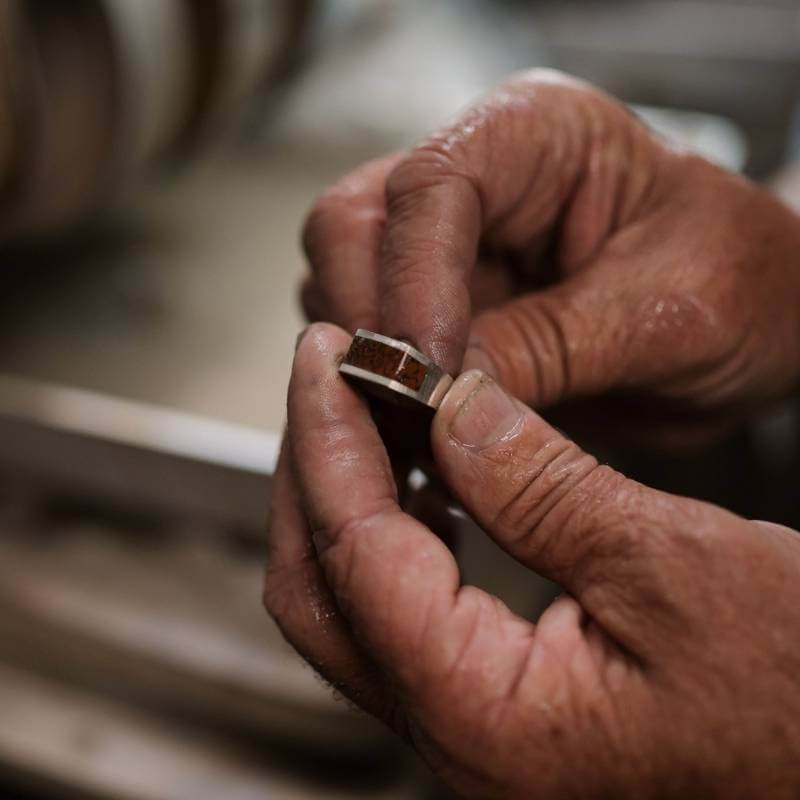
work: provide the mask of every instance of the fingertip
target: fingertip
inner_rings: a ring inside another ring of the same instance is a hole
[[[352,336],[332,323],[312,323],[298,337],[287,399],[290,439],[294,441],[296,433],[310,425],[312,420],[319,416],[333,414],[335,408],[339,414],[342,409],[352,410],[357,397],[353,392],[347,390],[347,383],[340,378],[339,367],[349,347]]]
[[[295,351],[295,371],[326,360],[337,366],[339,362],[349,347],[352,337],[345,331],[332,323],[322,322],[315,322],[306,327],[298,336]]]

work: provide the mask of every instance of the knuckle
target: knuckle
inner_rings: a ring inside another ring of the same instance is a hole
[[[607,94],[593,85],[571,75],[550,68],[535,68],[518,72],[499,85],[489,97],[487,104],[507,120],[519,117],[529,121],[532,113],[538,118],[543,114],[555,113],[562,119],[568,119],[588,105],[602,107],[616,105]]]
[[[337,224],[346,213],[332,190],[328,190],[316,200],[307,214],[302,231],[302,245],[309,258],[313,259],[325,243],[328,237],[336,230]]]
[[[579,533],[568,541],[574,560],[589,563],[605,564],[610,559],[629,560],[646,537],[641,521],[643,503],[643,487],[629,480],[620,473],[606,466],[597,466],[574,486],[569,506],[557,510],[550,522],[553,529],[568,528]]]
[[[385,187],[387,206],[390,210],[395,209],[410,198],[454,179],[464,178],[474,183],[474,177],[466,165],[466,160],[460,157],[459,148],[455,147],[453,141],[455,134],[445,132],[434,135],[416,147],[394,167],[387,179]]]
[[[545,523],[555,510],[563,508],[566,500],[573,502],[573,497],[583,496],[584,491],[578,491],[597,466],[596,459],[585,454],[573,442],[556,440],[548,443],[532,456],[530,462],[515,482],[513,493],[505,504],[498,510],[494,524],[522,542],[532,545]]]
[[[517,494],[500,512],[497,524],[505,529],[515,550],[543,563],[560,565],[561,569],[582,565],[594,564],[603,569],[610,559],[621,562],[633,558],[640,532],[624,498],[629,481],[611,468],[597,464],[595,459],[583,453],[571,443],[537,468]]]
[[[605,92],[592,84],[577,77],[556,69],[540,67],[520,71],[511,77],[501,88],[510,91],[522,92],[526,98],[534,97],[540,99],[548,96],[552,102],[577,102],[590,99],[616,105]]]
[[[304,242],[310,237],[317,235],[319,231],[327,228],[332,218],[336,218],[341,212],[340,204],[335,189],[331,187],[321,194],[313,203],[306,216],[303,227],[303,236]]]
[[[312,537],[317,555],[321,563],[335,566],[339,578],[344,578],[346,583],[353,575],[352,566],[356,559],[370,551],[381,542],[383,529],[391,523],[391,517],[397,508],[396,503],[387,486],[387,493],[382,500],[376,502],[372,509],[356,516],[350,516],[333,526],[327,526],[318,522],[312,523]],[[387,475],[387,484],[390,480]]]
[[[540,84],[561,86],[572,88],[589,86],[575,77],[556,69],[544,67],[534,67],[519,72],[511,78],[511,84],[519,82],[530,84]]]
[[[317,271],[319,254],[323,251],[323,247],[329,228],[328,221],[330,213],[326,202],[318,199],[312,207],[305,218],[301,235],[301,244],[304,252],[310,263],[311,269]]]
[[[331,243],[351,234],[361,232],[365,226],[375,222],[375,217],[381,215],[380,210],[373,210],[371,214],[368,201],[360,188],[344,180],[322,193],[313,204],[307,214],[302,228],[301,241],[304,251],[313,264]]]
[[[358,564],[361,559],[362,544],[351,533],[355,533],[358,526],[354,524],[345,528],[333,538],[329,532],[318,529],[314,531],[314,538],[319,544],[319,564],[337,601],[337,605],[343,615],[347,617],[352,615],[358,602],[354,584],[358,576]]]
[[[322,320],[325,316],[326,308],[326,303],[318,285],[314,281],[306,280],[301,285],[299,291],[299,297],[300,303],[307,320],[312,323]]]

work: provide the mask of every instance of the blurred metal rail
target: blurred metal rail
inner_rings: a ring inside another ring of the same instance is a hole
[[[77,389],[0,375],[0,473],[64,492],[105,498],[117,505],[207,518],[218,524],[252,528],[264,525],[269,496],[269,477],[274,470],[279,444],[279,434],[250,428]]]

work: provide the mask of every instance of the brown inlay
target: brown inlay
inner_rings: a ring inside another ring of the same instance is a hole
[[[395,381],[415,391],[420,391],[428,368],[404,351],[372,339],[355,337],[345,358],[346,363]]]

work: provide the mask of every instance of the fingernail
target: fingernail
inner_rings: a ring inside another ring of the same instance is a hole
[[[482,373],[472,373],[473,377],[466,380],[458,389],[466,394],[449,426],[449,435],[466,448],[484,449],[514,436],[521,427],[523,418],[522,410],[512,398],[504,392],[494,380]]]

